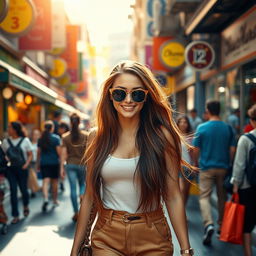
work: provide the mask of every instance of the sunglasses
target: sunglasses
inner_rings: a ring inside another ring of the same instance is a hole
[[[141,102],[145,101],[148,90],[142,89],[143,88],[134,89],[129,92],[127,90],[119,88],[110,88],[109,90],[112,97],[114,101],[120,102],[124,101],[128,94],[131,94],[131,97],[134,102]]]

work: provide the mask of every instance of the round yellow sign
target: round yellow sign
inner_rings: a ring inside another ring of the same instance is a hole
[[[184,46],[180,43],[179,42],[170,40],[170,41],[165,42],[160,48],[160,60],[162,64],[168,68],[177,68],[181,66],[184,62],[185,61],[185,57],[184,54],[185,50]]]
[[[65,60],[60,58],[57,58],[53,60],[53,66],[52,68],[49,72],[50,76],[54,77],[55,78],[61,78],[65,73],[67,69],[67,64]]]
[[[35,19],[35,10],[34,6],[31,1],[27,0],[10,0],[9,3],[9,7],[8,12],[6,16],[2,22],[0,24],[0,29],[7,33],[11,35],[17,36],[21,36],[26,34],[33,26]]]

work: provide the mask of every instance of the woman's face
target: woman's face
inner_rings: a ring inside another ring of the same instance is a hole
[[[186,133],[188,128],[188,124],[186,119],[185,118],[181,118],[178,123],[178,126],[182,133]]]
[[[11,124],[9,124],[8,127],[8,132],[9,136],[15,136],[16,134],[16,130],[14,129],[13,128]]]
[[[119,102],[114,100],[112,96],[111,97],[113,104],[113,105],[117,112],[119,116],[119,117],[128,118],[138,117],[140,112],[143,107],[144,103],[145,100],[141,102],[137,102],[132,99],[132,96],[130,92],[135,89],[145,89],[144,85],[142,83],[138,77],[132,74],[126,73],[125,73],[118,76],[115,81],[112,88],[120,89],[124,89],[127,93],[125,98],[123,101]]]
[[[35,141],[37,141],[40,137],[40,131],[38,130],[33,130],[32,136],[32,140]]]

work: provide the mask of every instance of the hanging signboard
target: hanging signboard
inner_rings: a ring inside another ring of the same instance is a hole
[[[27,34],[32,28],[34,24],[35,18],[35,8],[33,4],[30,0],[9,0],[9,6],[8,11],[5,17],[0,24],[0,30],[1,30],[5,33],[12,36],[21,36]]]
[[[164,71],[169,72],[175,70],[183,66],[185,60],[184,55],[185,48],[184,47],[182,43],[176,40],[172,37],[154,37],[153,40],[153,69],[157,71]]]
[[[0,0],[0,22],[2,22],[6,16],[8,12],[9,5],[9,1],[7,0]]]
[[[66,49],[62,55],[61,54],[61,58],[65,59],[68,67],[68,72],[70,76],[71,80],[71,82],[77,82],[78,80],[78,68],[79,64],[77,47],[77,43],[79,39],[79,34],[80,30],[79,26],[75,25],[68,25],[66,26],[66,30],[67,44]]]
[[[63,0],[59,0],[57,1],[53,1],[52,4],[52,48],[58,48],[58,49],[62,48],[62,49],[66,47],[66,23],[64,6],[64,2]]]
[[[31,30],[24,36],[19,38],[19,49],[22,50],[50,50],[52,47],[51,26],[52,22],[51,21],[51,1],[49,0],[33,0],[35,4],[37,12],[36,13],[36,17],[35,24]]]
[[[187,46],[185,51],[185,55],[186,63],[194,69],[194,70],[201,71],[208,69],[211,67],[215,59],[215,53],[213,49],[210,44],[204,41],[194,41]]]
[[[57,58],[53,60],[53,66],[51,70],[49,71],[49,75],[54,78],[61,78],[66,72],[67,68],[67,64],[65,60],[60,58]]]
[[[256,56],[256,21],[256,8],[255,6],[239,18],[232,24],[221,33],[221,63],[222,69],[225,69],[235,65],[249,59],[251,59]]]

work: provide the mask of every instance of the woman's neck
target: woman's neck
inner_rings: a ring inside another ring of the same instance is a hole
[[[19,137],[19,136],[15,134],[15,135],[10,136],[14,139],[20,138]]]
[[[139,125],[139,118],[130,118],[132,119],[122,118],[123,117],[119,118],[119,122],[121,129],[122,132],[128,133],[132,135],[135,135],[137,132]]]

